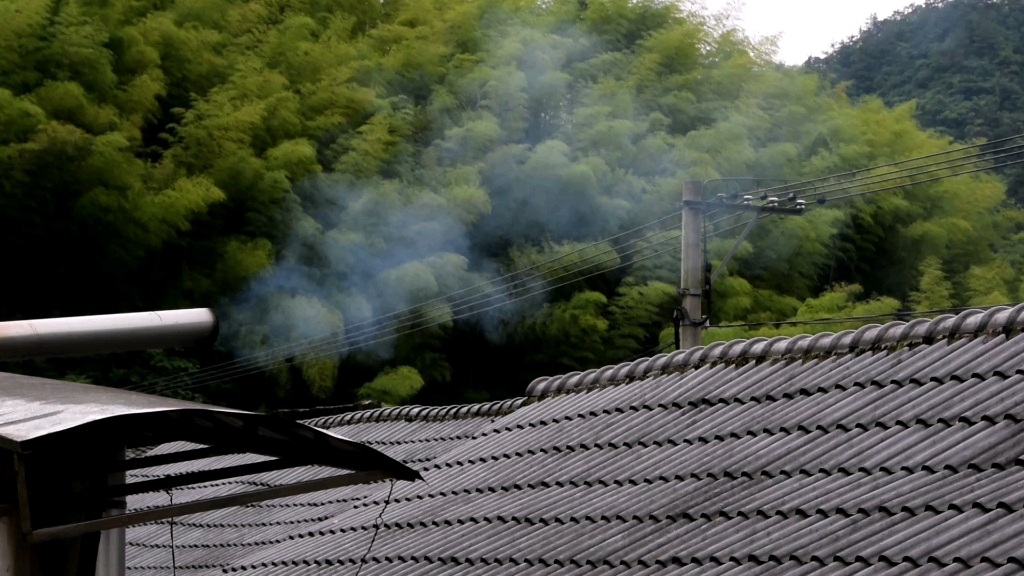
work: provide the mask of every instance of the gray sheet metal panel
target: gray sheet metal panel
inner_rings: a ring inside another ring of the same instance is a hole
[[[52,380],[14,374],[0,373],[0,444],[11,450],[20,450],[23,443],[89,423],[113,417],[179,410],[200,410],[230,414],[239,414],[243,412],[162,397],[131,392],[112,388]]]
[[[267,416],[104,387],[11,374],[0,373],[0,446],[16,452],[50,449],[75,449],[68,445],[73,440],[91,448],[101,448],[107,444],[132,447],[142,444],[146,435],[190,437],[210,445],[236,445],[249,451],[276,456],[288,455],[352,470],[385,469],[404,479],[418,478],[415,471],[374,449],[302,423],[286,421]],[[220,429],[193,423],[196,418],[216,421]]]

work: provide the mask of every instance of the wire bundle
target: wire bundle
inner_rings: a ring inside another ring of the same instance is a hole
[[[908,187],[991,170],[995,170],[1024,163],[1024,133],[1014,136],[889,163],[827,176],[769,187],[759,190],[759,198],[763,201],[773,196],[779,196],[781,201],[795,202],[799,200],[810,200],[820,205]],[[747,221],[713,231],[709,236],[727,232],[745,225]],[[710,229],[732,218],[728,216],[706,224]]]
[[[678,245],[651,252],[650,248],[680,239],[682,233],[664,234],[677,227],[671,220],[683,213],[679,210],[653,221],[511,273],[375,318],[348,326],[344,330],[274,348],[188,373],[151,380],[127,389],[150,393],[169,393],[231,380],[267,370],[286,359],[301,355],[304,361],[336,355],[390,340],[398,336],[447,324],[519,301],[595,276],[619,269],[680,249]],[[819,204],[858,197],[1024,163],[1024,138],[1024,134],[857,170],[774,186],[760,190],[760,200],[766,200],[772,195],[784,196],[789,203],[810,197]],[[749,220],[719,229],[714,226],[734,217],[728,216],[706,223],[706,238],[720,235],[748,224]],[[585,256],[577,266],[568,258],[618,239],[622,244]],[[446,314],[444,319],[423,323],[432,313]],[[738,324],[720,327],[742,327]]]
[[[267,370],[276,363],[298,355],[305,361],[340,354],[356,348],[363,348],[392,339],[399,335],[425,330],[489,311],[595,276],[626,267],[681,248],[677,245],[651,252],[651,248],[677,240],[682,236],[678,231],[663,237],[657,238],[678,227],[671,220],[681,215],[681,210],[656,220],[500,277],[400,310],[348,326],[346,331],[340,331],[278,347],[189,373],[157,379],[127,388],[146,393],[164,393],[184,390],[234,379]],[[580,265],[574,267],[570,257],[639,232],[648,232],[641,236],[626,240],[621,246],[608,248],[586,256]],[[419,318],[430,317],[431,313],[447,313],[450,317],[423,324]],[[465,295],[477,289],[484,289],[478,293]]]

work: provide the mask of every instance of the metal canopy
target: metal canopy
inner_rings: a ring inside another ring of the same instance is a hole
[[[415,470],[365,445],[289,419],[91,385],[0,373],[0,452],[8,451],[9,457],[0,460],[0,515],[15,513],[22,540],[33,547],[17,556],[26,573],[69,573],[53,566],[80,563],[76,575],[89,570],[87,557],[95,559],[99,531],[349,485],[389,479],[413,481],[421,478]],[[126,495],[177,489],[181,487],[310,465],[349,471],[311,481],[272,486],[128,514],[123,510]],[[229,454],[254,454],[228,465],[126,483],[124,472]],[[194,445],[181,451],[125,459],[125,450],[180,441]]]
[[[16,452],[65,452],[116,446],[122,448],[149,446],[177,440],[184,440],[217,448],[221,453],[246,452],[275,457],[286,457],[298,465],[313,464],[343,468],[356,471],[383,470],[402,480],[418,480],[418,473],[397,461],[367,446],[292,420],[110,388],[13,374],[0,373],[0,447]]]

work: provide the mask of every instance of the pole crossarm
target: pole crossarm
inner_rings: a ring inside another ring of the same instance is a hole
[[[681,204],[687,208],[710,209],[743,212],[754,212],[766,214],[801,215],[805,212],[805,208],[799,207],[784,207],[764,205],[757,205],[741,203],[730,203],[715,201],[707,201],[685,200]]]
[[[375,470],[334,476],[282,486],[267,488],[142,511],[110,516],[88,521],[37,529],[28,533],[28,542],[36,543],[79,536],[84,534],[163,520],[180,516],[205,512],[226,508],[240,506],[313,492],[394,478],[391,473],[381,470]]]

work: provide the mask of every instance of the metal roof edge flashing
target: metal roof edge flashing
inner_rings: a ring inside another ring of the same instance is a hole
[[[323,429],[355,424],[391,421],[440,421],[467,418],[500,416],[514,411],[521,407],[529,398],[520,397],[511,399],[475,404],[440,406],[424,406],[414,405],[387,407],[346,413],[337,415],[321,417],[303,421],[307,425]]]
[[[880,325],[872,324],[838,333],[824,333],[784,337],[741,339],[711,344],[615,365],[557,376],[537,378],[527,386],[526,397],[535,398],[589,388],[623,383],[661,373],[679,371],[713,362],[751,360],[771,360],[783,358],[829,356],[834,354],[921,343],[928,344],[942,338],[952,338],[1000,332],[1010,337],[1024,329],[1024,303],[1012,308],[1001,306],[985,310],[977,309],[967,310],[956,315],[947,314],[931,319],[916,319],[909,322],[895,321]]]

